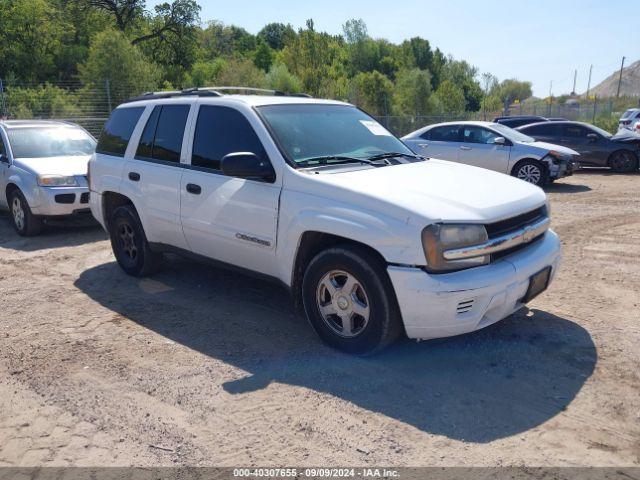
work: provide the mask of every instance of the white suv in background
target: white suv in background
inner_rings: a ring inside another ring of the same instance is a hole
[[[511,175],[538,186],[542,187],[548,182],[571,175],[574,169],[575,160],[579,156],[578,152],[566,147],[540,142],[507,126],[496,123],[476,121],[463,121],[430,125],[405,136],[403,140],[413,151],[428,157],[452,161],[488,169],[498,172]]]
[[[627,110],[626,110],[622,116],[619,120],[619,129],[633,130],[637,122],[640,122],[640,108],[632,108]]]
[[[195,89],[190,91],[146,94],[117,108],[106,125],[90,165],[91,210],[110,235],[115,258],[126,273],[136,276],[148,275],[160,266],[162,253],[171,251],[221,262],[278,280],[290,288],[296,302],[321,338],[336,348],[353,353],[370,353],[388,344],[404,333],[411,338],[424,339],[455,335],[480,329],[508,316],[544,290],[554,276],[560,262],[560,242],[550,228],[546,196],[542,190],[524,182],[486,170],[419,157],[368,115],[351,105],[340,102],[279,95],[222,95],[218,89]]]

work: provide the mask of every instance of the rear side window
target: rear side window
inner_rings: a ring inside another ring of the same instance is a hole
[[[250,152],[255,154],[260,158],[266,158],[266,154],[260,141],[253,128],[243,114],[233,108],[220,106],[204,106],[200,107],[195,131],[192,158],[191,162],[193,166],[216,170],[220,170],[221,159],[229,153],[240,152]]]
[[[150,115],[140,140],[136,154],[137,159],[155,160],[173,163],[179,163],[183,138],[190,107],[189,105],[164,105],[162,106],[156,106]]]
[[[145,107],[132,107],[130,108],[121,108],[117,109],[112,113],[101,134],[95,152],[109,155],[120,156],[124,156],[129,141],[133,131]]]
[[[520,131],[523,133],[534,136],[537,135],[546,135],[551,136],[556,135],[557,131],[557,126],[552,124],[543,124],[524,128]]]
[[[459,125],[453,125],[449,126],[436,127],[426,132],[421,137],[428,140],[437,141],[441,141],[456,142],[460,141],[459,138]]]

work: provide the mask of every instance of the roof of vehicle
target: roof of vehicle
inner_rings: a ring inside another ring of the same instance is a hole
[[[482,121],[477,121],[467,120],[465,121],[455,121],[439,123],[430,125],[425,128],[430,128],[442,126],[455,125],[467,125],[480,126],[491,127],[496,125],[496,122]]]
[[[0,125],[1,125],[8,129],[17,128],[40,127],[59,127],[63,126],[72,127],[80,127],[70,122],[51,120],[0,120]]]
[[[201,99],[213,103],[224,100],[233,100],[251,106],[275,105],[284,104],[315,104],[350,105],[346,103],[334,100],[316,99],[304,94],[286,94],[280,91],[240,87],[212,87],[208,88],[198,88],[175,91],[148,92],[128,100],[120,106],[129,106],[138,104],[159,103],[164,101],[173,100],[179,101]],[[226,91],[236,91],[241,93],[226,94]]]
[[[494,122],[496,122],[499,120],[516,120],[529,119],[533,119],[548,120],[544,117],[535,115],[518,115],[514,116],[502,116],[494,118]]]
[[[573,121],[567,120],[556,120],[554,121],[550,121],[533,123],[520,126],[514,129],[519,131],[524,130],[531,127],[539,125],[551,125],[566,124],[579,125],[587,127],[591,127],[592,125],[588,123],[584,122]]]

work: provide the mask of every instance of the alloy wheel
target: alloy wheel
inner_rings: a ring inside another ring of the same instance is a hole
[[[128,223],[124,223],[120,225],[118,233],[120,244],[122,250],[131,260],[135,260],[137,258],[138,250],[135,241],[135,232],[132,228]]]
[[[535,165],[529,164],[522,166],[518,171],[517,178],[536,185],[539,184],[542,174],[540,168]]]
[[[318,283],[316,295],[317,306],[324,322],[334,333],[342,337],[351,338],[355,337],[364,331],[369,321],[370,313],[370,303],[366,292],[363,286],[354,276],[347,272],[339,270],[332,270],[325,274]]]
[[[12,205],[12,213],[15,224],[18,230],[22,231],[25,226],[25,212],[23,208],[22,203],[17,195],[13,200]]]

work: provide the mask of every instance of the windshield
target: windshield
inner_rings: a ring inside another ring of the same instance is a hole
[[[301,164],[308,160],[323,157],[347,157],[363,159],[390,152],[414,156],[412,152],[399,140],[376,121],[353,106],[310,104],[296,104],[294,105],[276,105],[257,107],[262,117],[290,161]]]
[[[65,127],[40,127],[12,128],[7,131],[9,142],[14,158],[35,158],[65,156],[83,156],[92,154],[95,148],[96,141],[81,128],[63,126]]]
[[[490,127],[494,130],[499,133],[509,140],[527,143],[535,142],[535,139],[520,132],[504,125],[500,124],[495,124]]]
[[[622,119],[625,119],[630,117],[635,113],[636,109],[629,109],[623,114]]]

